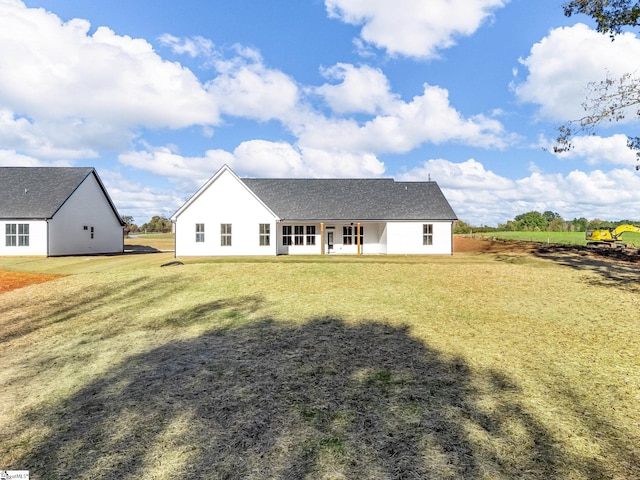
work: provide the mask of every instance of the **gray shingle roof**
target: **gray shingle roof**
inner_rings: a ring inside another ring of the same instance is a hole
[[[115,214],[119,216],[93,168],[87,167],[0,167],[0,218],[11,219],[47,219],[51,218],[86,178],[94,173],[107,198],[111,204]]]
[[[397,182],[392,179],[263,179],[242,178],[241,180],[279,217],[285,220],[457,220],[455,214],[436,182]]]

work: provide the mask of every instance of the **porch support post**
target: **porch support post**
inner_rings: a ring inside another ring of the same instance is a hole
[[[320,225],[320,234],[321,240],[320,238],[321,250],[321,255],[324,255],[325,253],[324,234],[324,222],[321,222]]]
[[[357,237],[357,255],[360,256],[361,254],[360,234],[361,225],[359,221],[357,224],[356,239]]]

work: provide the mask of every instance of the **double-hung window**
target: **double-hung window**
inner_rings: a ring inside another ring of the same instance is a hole
[[[304,245],[304,226],[300,225],[296,225],[294,228],[294,244],[297,245]]]
[[[423,245],[433,245],[433,224],[423,224]]]
[[[6,224],[5,229],[5,246],[29,246],[29,224]]]
[[[282,242],[284,246],[288,246],[292,245],[292,227],[289,225],[283,225],[282,228]]]
[[[353,243],[353,227],[351,226],[343,226],[343,245],[352,245]]]
[[[260,224],[259,227],[259,245],[262,246],[269,246],[270,244],[270,224],[266,223],[268,224]]]
[[[232,224],[221,224],[221,230],[220,228],[221,236],[221,246],[231,246],[232,244]]]
[[[196,223],[195,226],[195,239],[196,243],[203,243],[205,240],[205,224],[203,223]]]
[[[316,227],[313,225],[309,225],[311,226],[306,226],[306,244],[309,245],[315,245],[315,239]]]
[[[359,243],[361,246],[363,243],[363,238],[364,232],[363,226],[343,226],[343,245],[355,245]]]

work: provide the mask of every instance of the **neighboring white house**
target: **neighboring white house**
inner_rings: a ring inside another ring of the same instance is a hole
[[[19,255],[38,255],[51,256],[89,254],[119,253],[124,251],[123,222],[94,168],[56,167],[0,167],[0,233],[5,234],[0,244],[0,256]]]
[[[268,179],[239,178],[228,166],[223,166],[171,218],[175,225],[175,256],[272,255],[293,254],[453,254],[452,229],[457,217],[436,182],[397,182],[392,179]]]

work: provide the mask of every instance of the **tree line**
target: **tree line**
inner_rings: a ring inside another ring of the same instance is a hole
[[[153,216],[150,221],[140,226],[136,225],[132,216],[122,216],[121,218],[125,225],[125,234],[134,233],[168,233],[172,232],[172,222],[166,218],[161,216]]]
[[[476,233],[496,231],[536,231],[559,232],[583,232],[589,230],[600,228],[616,227],[622,224],[640,225],[640,221],[629,220],[609,221],[598,219],[589,220],[583,217],[565,220],[556,212],[548,211],[541,213],[537,211],[532,211],[517,215],[513,219],[508,221],[495,227],[481,226],[473,226],[459,219],[454,227],[453,233],[462,234],[476,232]]]

